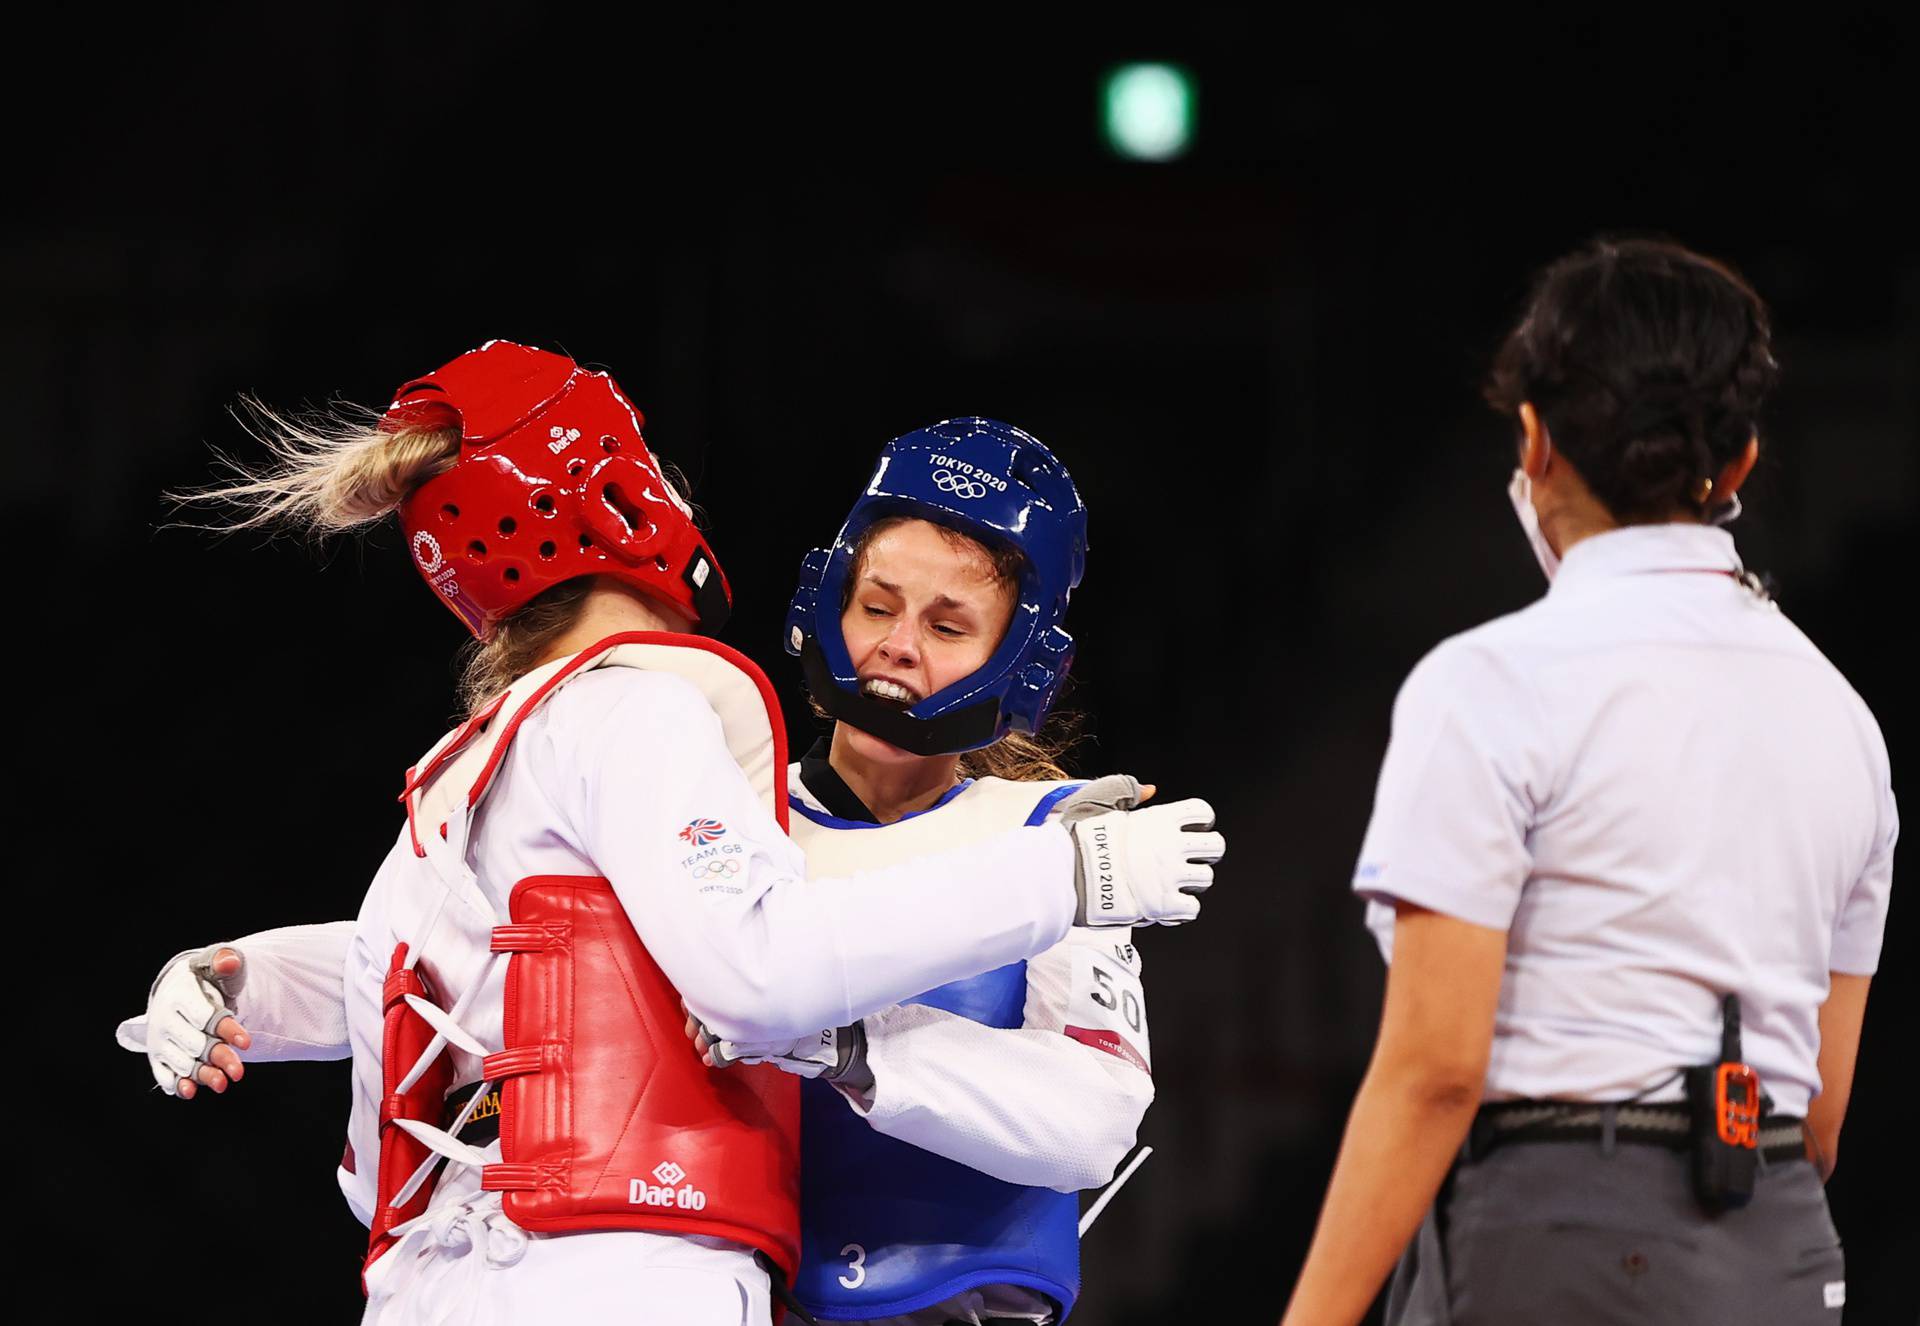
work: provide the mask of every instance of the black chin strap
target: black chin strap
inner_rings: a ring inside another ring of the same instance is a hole
[[[809,638],[802,652],[802,666],[810,694],[833,717],[914,754],[925,756],[960,752],[984,746],[993,740],[1000,718],[998,700],[986,700],[931,720],[914,719],[900,708],[865,695],[846,692],[835,681],[816,640]]]

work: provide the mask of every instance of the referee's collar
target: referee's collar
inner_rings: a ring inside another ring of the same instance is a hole
[[[1550,590],[1556,593],[1589,582],[1626,575],[1668,572],[1706,572],[1738,575],[1743,569],[1730,532],[1724,528],[1685,522],[1625,526],[1587,537],[1574,545],[1563,558]]]

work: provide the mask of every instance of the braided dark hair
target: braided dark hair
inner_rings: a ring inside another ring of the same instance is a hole
[[[1557,450],[1576,470],[1600,502],[1621,523],[1659,522],[1684,513],[1706,517],[1720,501],[1708,485],[1756,433],[1760,407],[1777,378],[1767,306],[1733,268],[1670,241],[1601,239],[1545,268],[1535,281],[1524,315],[1497,352],[1484,392],[1490,405],[1512,416],[1525,401],[1537,409]]]

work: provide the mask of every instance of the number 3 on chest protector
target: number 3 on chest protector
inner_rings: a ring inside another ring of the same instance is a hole
[[[848,1289],[858,1289],[865,1283],[867,1276],[865,1265],[867,1251],[861,1244],[849,1243],[840,1250],[840,1256],[849,1258],[849,1270],[852,1276],[842,1275],[837,1277],[839,1285]]]

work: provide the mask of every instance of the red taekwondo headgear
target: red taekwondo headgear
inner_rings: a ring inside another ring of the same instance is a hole
[[[607,373],[585,371],[565,356],[495,339],[402,387],[384,417],[382,427],[449,427],[462,434],[455,465],[418,487],[400,507],[400,521],[415,563],[431,588],[477,637],[487,639],[500,621],[551,586],[584,575],[609,575],[677,607],[711,635],[719,630],[730,610],[730,588],[684,501],[664,477],[642,437],[643,418]]]

